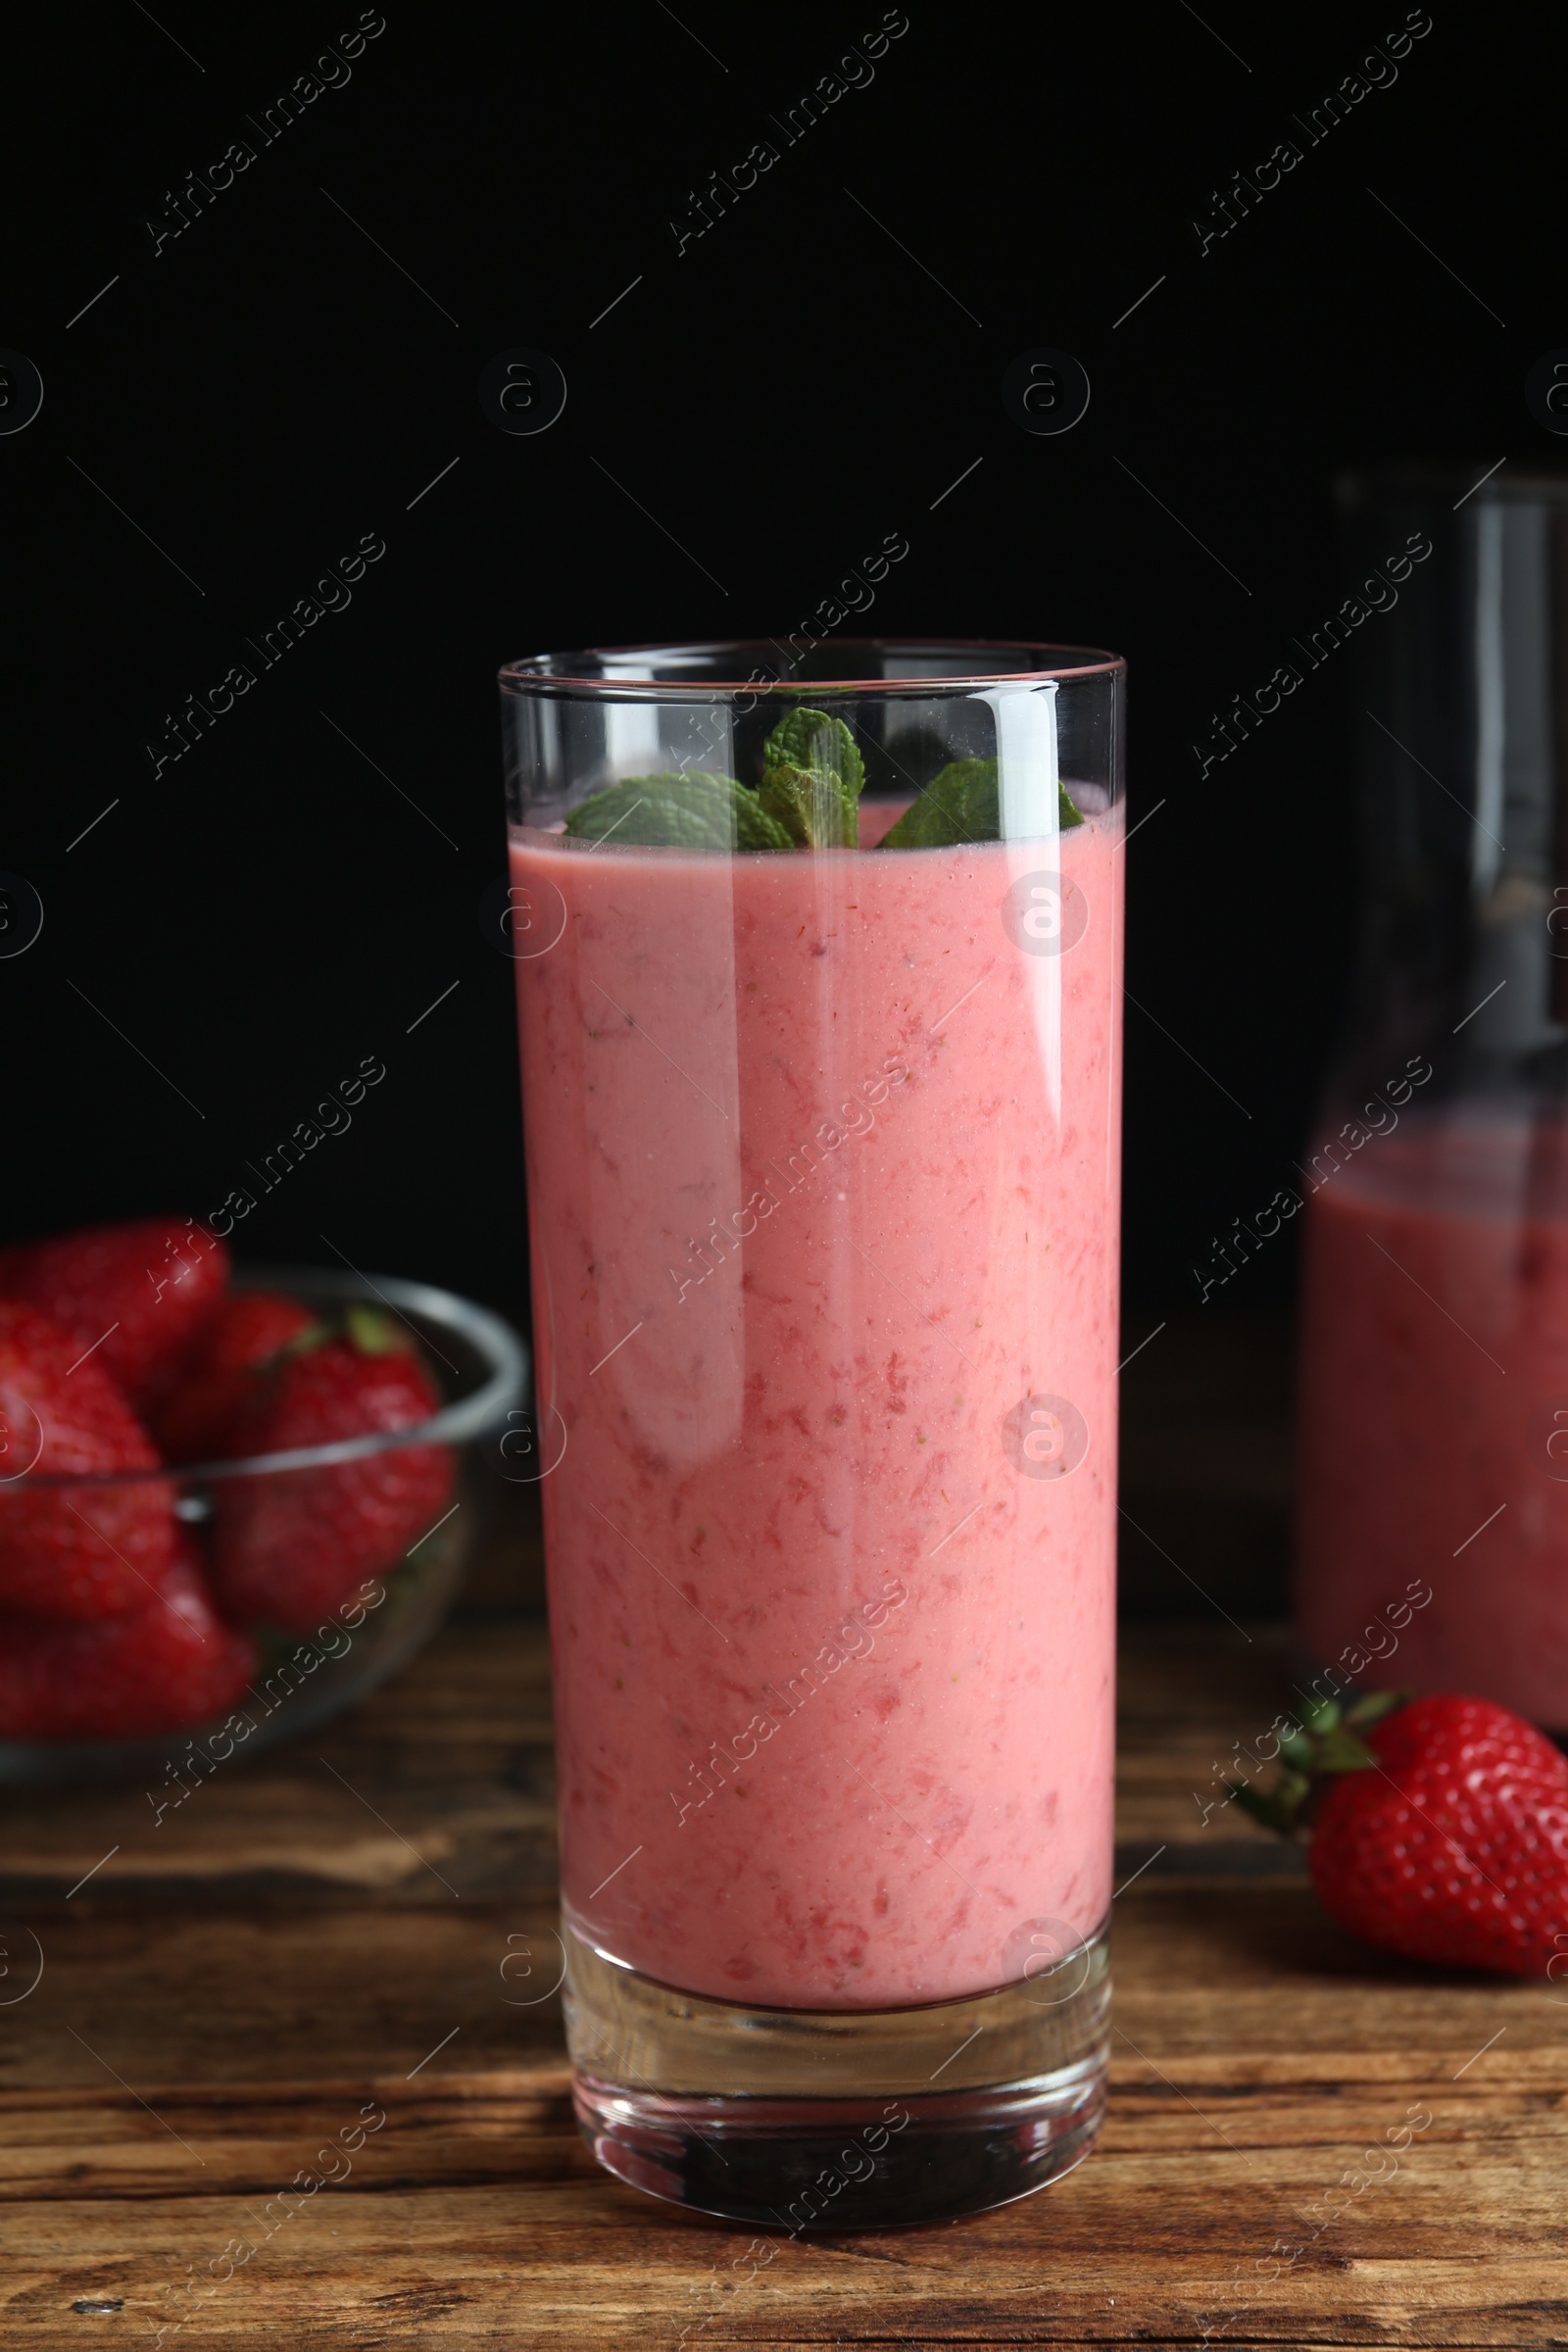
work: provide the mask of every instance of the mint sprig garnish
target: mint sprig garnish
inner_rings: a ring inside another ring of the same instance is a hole
[[[617,844],[752,851],[791,848],[794,838],[761,805],[758,794],[733,779],[708,771],[697,770],[625,778],[586,798],[566,815],[565,832],[578,840],[612,840]]]
[[[896,849],[944,847],[998,840],[1001,836],[1000,796],[997,759],[972,758],[950,762],[890,830],[879,846]],[[1064,832],[1085,820],[1058,781],[1058,828]]]
[[[759,795],[762,808],[782,825],[793,842],[811,848],[858,846],[858,807],[865,776],[861,757],[844,720],[802,706],[791,712],[773,731],[764,748],[764,770]]]
[[[566,815],[564,829],[573,839],[621,845],[750,851],[855,848],[858,840],[858,807],[865,779],[862,757],[845,720],[813,708],[798,706],[773,729],[764,746],[762,778],[756,790],[722,774],[700,769],[624,778],[585,798]],[[945,847],[997,841],[1002,837],[998,759],[970,758],[950,761],[885,836],[880,847],[895,849]],[[1058,826],[1063,832],[1085,821],[1064,787],[1058,783]]]

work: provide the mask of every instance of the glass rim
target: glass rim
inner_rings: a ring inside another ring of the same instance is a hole
[[[1075,679],[1111,678],[1126,672],[1126,658],[1104,649],[1036,640],[898,637],[835,637],[820,642],[847,653],[864,647],[892,657],[949,657],[954,664],[951,675],[822,679],[797,675],[773,676],[663,678],[584,675],[578,665],[599,661],[712,656],[784,651],[773,638],[658,641],[620,646],[581,648],[519,658],[502,664],[497,676],[503,694],[579,695],[589,700],[710,699],[739,695],[881,694],[931,698],[1003,686],[1033,686]],[[987,653],[1049,657],[1005,670],[979,671],[963,666],[962,656]]]
[[[418,1446],[462,1444],[495,1426],[523,1395],[529,1363],[525,1345],[501,1316],[438,1286],[388,1276],[362,1277],[328,1268],[244,1264],[234,1267],[233,1289],[266,1289],[299,1295],[381,1302],[421,1315],[439,1329],[466,1342],[480,1358],[487,1376],[469,1394],[450,1400],[428,1420],[394,1431],[369,1432],[322,1444],[262,1454],[192,1463],[92,1472],[23,1473],[0,1481],[0,1496],[254,1477],[339,1464]]]

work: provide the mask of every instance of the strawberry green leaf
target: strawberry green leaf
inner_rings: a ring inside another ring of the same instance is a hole
[[[410,1340],[389,1314],[357,1301],[348,1305],[344,1320],[350,1343],[359,1353],[374,1356],[406,1351],[410,1346]]]
[[[1409,1694],[1405,1690],[1370,1691],[1357,1698],[1346,1712],[1344,1721],[1346,1729],[1362,1730],[1407,1702]]]
[[[1342,1728],[1326,1732],[1317,1743],[1315,1766],[1318,1772],[1336,1774],[1366,1769],[1375,1762],[1372,1752],[1352,1734]]]
[[[332,1336],[331,1325],[318,1319],[305,1327],[284,1344],[273,1360],[284,1361],[294,1357],[311,1353],[325,1344]]]
[[[1301,1708],[1298,1720],[1280,1738],[1279,1769],[1266,1791],[1245,1783],[1229,1785],[1232,1797],[1252,1818],[1284,1835],[1299,1835],[1311,1824],[1335,1781],[1376,1766],[1378,1758],[1357,1734],[1404,1703],[1403,1692],[1366,1692],[1347,1709],[1334,1699],[1312,1700]]]
[[[1288,1771],[1281,1774],[1268,1791],[1261,1791],[1248,1783],[1228,1783],[1227,1788],[1241,1809],[1263,1826],[1286,1836],[1294,1836],[1302,1825],[1302,1809],[1310,1792],[1311,1783],[1305,1774]]]

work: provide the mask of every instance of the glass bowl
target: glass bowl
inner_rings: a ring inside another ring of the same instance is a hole
[[[416,1446],[442,1446],[454,1457],[451,1491],[436,1521],[389,1560],[366,1564],[359,1590],[306,1633],[247,1622],[260,1653],[258,1670],[239,1700],[217,1717],[120,1739],[0,1739],[0,1786],[142,1779],[166,1771],[199,1777],[230,1756],[251,1755],[318,1724],[359,1700],[425,1644],[447,1610],[479,1531],[495,1474],[479,1457],[522,1396],[529,1364],[526,1346],[502,1318],[430,1284],[314,1268],[241,1266],[234,1269],[233,1289],[276,1291],[325,1310],[357,1304],[391,1310],[417,1338],[423,1362],[444,1395],[440,1412],[416,1428],[378,1433],[265,1455],[130,1473],[17,1477],[3,1483],[0,1493],[56,1494],[87,1502],[93,1491],[164,1484],[175,1489],[174,1512],[198,1543],[228,1482],[270,1480],[274,1495],[310,1496],[310,1474]]]

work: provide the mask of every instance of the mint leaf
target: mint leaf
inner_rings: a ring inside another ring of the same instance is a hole
[[[946,846],[998,839],[1001,831],[996,759],[967,759],[948,763],[885,837],[881,847],[913,848]]]
[[[833,771],[811,768],[801,769],[788,764],[766,768],[758,795],[762,809],[782,826],[793,844],[813,848],[855,846],[853,803],[848,810],[840,778]]]
[[[774,730],[764,748],[764,770],[759,792],[760,805],[785,830],[791,841],[810,848],[858,846],[858,806],[863,785],[863,762],[849,729],[842,720],[805,707],[795,709]]]
[[[847,794],[858,802],[864,783],[863,761],[846,722],[814,709],[798,707],[774,729],[764,748],[764,769],[781,766],[831,771],[839,777]]]
[[[884,837],[880,847],[898,849],[939,847],[997,840],[1001,836],[998,760],[973,758],[950,762]],[[1085,821],[1064,788],[1058,782],[1058,826],[1063,832]]]
[[[677,846],[696,849],[781,850],[792,847],[792,834],[761,807],[758,795],[731,778],[702,770],[625,778],[586,798],[567,814],[564,831],[574,838],[642,846]]]

